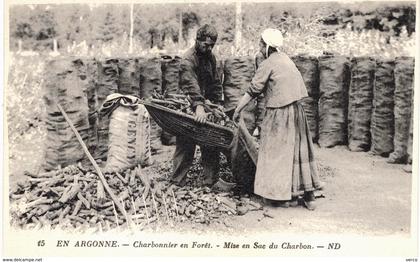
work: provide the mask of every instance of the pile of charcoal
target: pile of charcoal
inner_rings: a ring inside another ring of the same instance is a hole
[[[193,115],[195,114],[191,106],[192,102],[191,98],[188,96],[180,94],[170,94],[166,96],[160,94],[155,91],[151,100],[153,102],[161,105],[173,110],[184,113],[189,115]],[[217,105],[213,104],[206,100],[205,104],[203,105],[207,116],[206,120],[212,123],[223,126],[233,129],[235,126],[234,122],[226,115],[222,107]]]
[[[197,177],[200,173],[196,162],[189,174],[188,183],[185,187],[180,187],[170,184],[167,178],[170,172],[170,164],[163,164],[143,169],[139,166],[116,173],[104,173],[106,181],[124,210],[120,210],[108,193],[104,190],[104,186],[95,172],[86,170],[80,165],[69,166],[55,171],[37,174],[25,173],[27,179],[16,184],[9,192],[11,222],[13,226],[26,229],[52,228],[67,229],[90,229],[94,228],[98,231],[106,231],[117,228],[145,228],[158,224],[173,224],[187,221],[197,223],[210,224],[212,220],[232,215],[241,215],[249,211],[261,209],[261,205],[252,201],[246,197],[235,196],[230,192],[219,192],[207,187],[197,186]]]

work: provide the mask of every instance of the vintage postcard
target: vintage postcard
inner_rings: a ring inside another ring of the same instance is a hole
[[[129,1],[125,2],[71,1],[8,1],[4,5],[5,23],[3,117],[4,121],[2,261],[50,261],[53,257],[103,259],[122,257],[299,257],[307,259],[325,257],[381,257],[413,262],[418,260],[418,126],[419,76],[418,1]]]

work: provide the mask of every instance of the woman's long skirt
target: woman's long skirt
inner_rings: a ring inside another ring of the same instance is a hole
[[[280,108],[267,108],[265,114],[261,131],[261,144],[259,150],[257,166],[255,178],[254,189],[255,194],[259,195],[265,198],[275,200],[290,200],[292,196],[302,195],[304,191],[313,191],[321,186],[314,157],[314,150],[312,140],[303,107],[297,101],[291,104]]]

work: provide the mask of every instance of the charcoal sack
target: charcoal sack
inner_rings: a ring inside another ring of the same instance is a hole
[[[108,95],[118,92],[119,76],[119,71],[118,64],[119,60],[114,58],[110,58],[102,61],[98,62],[98,81],[96,93],[97,97],[97,104],[101,106],[106,99]],[[107,156],[108,151],[109,137],[109,118],[105,117],[106,118],[98,118],[98,128],[97,132],[98,136],[98,146],[96,150],[95,158],[98,159],[105,160]]]
[[[162,92],[165,97],[169,97],[173,95],[181,94],[182,93],[179,87],[179,71],[181,58],[177,57],[164,57],[161,62],[162,76]],[[163,145],[176,145],[176,137],[166,131],[162,130],[161,140]]]
[[[349,73],[349,63],[348,58],[341,56],[321,56],[319,59],[320,85],[319,84],[320,94],[318,105],[319,111],[319,137],[318,142],[321,147],[331,147],[348,143],[347,142],[347,115],[348,99]]]
[[[109,140],[109,147],[107,160],[105,168],[105,172],[118,172],[138,165],[147,166],[151,164],[152,160],[150,146],[150,120],[147,111],[143,105],[139,105],[135,107],[120,106],[113,111],[110,117]]]
[[[233,112],[242,96],[243,96],[249,87],[254,73],[254,61],[252,57],[239,57],[235,58],[231,58],[226,60],[224,64],[224,79],[223,83],[224,101],[224,107],[227,112]],[[256,122],[257,106],[255,101],[251,101],[242,111],[241,114],[250,133],[252,133],[256,126]]]
[[[393,140],[394,134],[394,92],[395,88],[394,75],[394,70],[395,64],[393,60],[380,59],[382,60],[377,60],[376,64],[374,88],[373,99],[373,109],[371,123],[371,152],[376,155],[387,156],[394,150]]]
[[[140,95],[140,78],[139,59],[135,58],[121,58],[118,62],[118,70],[119,74],[118,83],[118,93],[126,95],[133,95],[139,97]]]
[[[162,93],[163,93],[165,97],[176,94],[180,94],[181,92],[180,88],[179,87],[179,71],[181,58],[179,57],[165,57],[161,60],[162,82]]]
[[[395,129],[394,138],[394,152],[389,157],[388,162],[393,163],[406,163],[410,154],[409,155],[408,149],[410,141],[410,123],[412,116],[412,108],[414,80],[414,58],[410,57],[398,57],[395,61],[394,77],[395,79],[394,104]]]
[[[49,62],[48,66],[46,86],[46,92],[44,99],[47,114],[46,119],[47,136],[46,140],[44,170],[50,170],[67,166],[85,160],[85,156],[82,147],[76,137],[63,115],[57,107],[57,103],[60,104],[86,144],[88,140],[89,121],[88,116],[89,109],[88,105],[87,92],[88,83],[86,78],[80,76],[83,69],[79,68],[84,66],[80,60],[58,59]]]
[[[238,194],[249,194],[253,193],[254,187],[255,176],[258,153],[255,138],[249,133],[244,121],[241,120],[233,138],[231,146],[231,167],[232,173],[236,183],[236,189],[235,189]]]
[[[155,92],[162,95],[162,72],[160,58],[152,58],[140,62],[140,98],[145,98],[143,99],[151,98]],[[156,122],[151,117],[151,148],[152,154],[156,154],[162,150],[162,143],[161,138],[162,134],[162,130]]]
[[[84,62],[86,66],[86,70],[83,72],[85,77],[87,78],[88,89],[87,90],[87,95],[89,111],[89,126],[88,137],[89,137],[87,145],[90,153],[94,156],[96,155],[96,151],[98,146],[98,126],[99,122],[98,114],[97,110],[99,107],[97,96],[98,74],[98,62],[94,59],[85,59]]]
[[[348,137],[349,149],[352,151],[368,151],[371,146],[371,134],[370,134],[373,105],[373,90],[375,69],[376,63],[374,59],[367,57],[356,57],[352,59],[351,70],[351,81],[349,91],[348,127]]]
[[[408,164],[412,164],[413,156],[413,133],[414,115],[414,95],[412,96],[411,111],[410,126],[409,133],[409,137],[407,149],[408,157]]]
[[[318,61],[316,57],[308,56],[296,56],[291,58],[301,74],[308,92],[308,97],[301,100],[301,103],[305,111],[313,142],[318,140],[318,128],[319,114],[318,110],[319,88],[319,76]]]

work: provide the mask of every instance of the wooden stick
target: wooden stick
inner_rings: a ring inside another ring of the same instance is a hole
[[[109,231],[111,230],[111,228],[108,220],[105,220],[105,222],[106,230]]]
[[[125,206],[124,208],[124,212],[123,214],[126,220],[127,228],[130,229],[131,229],[131,225],[133,222],[130,218],[130,217],[127,213],[125,209]],[[124,206],[124,202],[122,198],[120,198],[120,200],[123,204]]]
[[[97,182],[97,191],[96,195],[98,200],[101,201],[105,200],[105,194],[103,185],[101,181],[99,179]]]
[[[136,175],[138,176],[145,187],[143,194],[143,197],[146,198],[150,189],[150,182],[147,177],[146,177],[142,171],[141,167],[140,166],[137,170]]]
[[[131,199],[131,206],[132,204],[133,212],[134,216],[131,217],[137,216],[137,213],[134,200],[132,196],[131,195],[130,201]],[[137,217],[135,225],[138,226],[138,219]]]
[[[115,174],[125,185],[128,184],[128,181],[117,172]]]
[[[179,220],[178,207],[175,195],[172,189],[171,188],[171,192],[174,200],[176,215],[178,221]]]
[[[38,199],[28,203],[25,206],[25,210],[27,210],[35,206],[41,205],[44,204],[50,204],[54,201],[51,199],[47,199],[43,197],[43,198]]]
[[[162,198],[164,205],[166,216],[167,221],[170,222],[171,226],[173,226],[173,224],[171,220],[170,219],[168,211],[166,202],[165,197],[165,195],[162,195]]]
[[[98,222],[98,228],[100,233],[103,233],[102,223],[100,222]]]
[[[113,203],[112,202],[113,212],[115,217],[115,221],[117,225],[118,231],[120,228],[119,227],[118,216],[115,208],[115,204]]]
[[[65,119],[68,123],[78,140],[81,145],[83,150],[94,167],[106,191],[108,192],[115,204],[121,212],[123,214],[125,210],[124,209],[122,205],[118,200],[114,193],[113,193],[100,169],[98,165],[90,153],[88,149],[77,130],[74,126],[72,122],[69,118],[67,114],[64,110],[59,103],[55,103],[63,115]]]
[[[143,193],[142,198],[144,203],[144,207],[146,215],[148,225],[150,223],[149,216],[147,208],[147,206],[144,195]]]
[[[153,191],[152,191],[151,195],[152,197],[152,201],[155,209],[156,215],[158,222],[160,221],[159,218],[159,213],[155,199]]]
[[[80,210],[80,209],[82,205],[82,201],[80,200],[79,199],[76,203],[75,207],[71,215],[74,216],[76,216]]]
[[[58,201],[61,203],[66,203],[70,200],[71,200],[76,197],[79,192],[80,192],[81,188],[79,184],[77,183],[75,183],[71,186],[69,186],[69,189],[65,191],[61,197]]]
[[[80,191],[77,195],[78,199],[82,201],[82,202],[88,210],[89,208],[90,210],[90,202],[85,198],[83,196]]]

